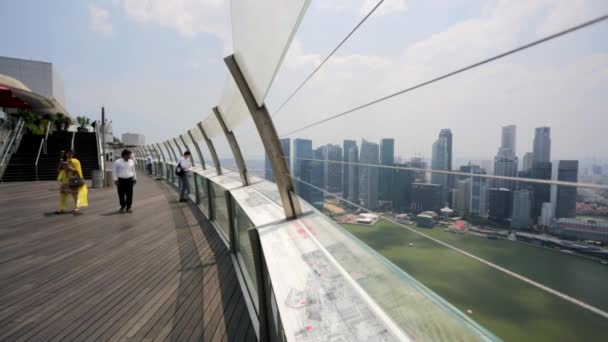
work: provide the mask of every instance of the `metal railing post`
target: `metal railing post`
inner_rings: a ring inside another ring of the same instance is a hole
[[[220,124],[228,142],[234,157],[243,185],[249,185],[249,183],[246,165],[243,158],[242,153],[235,136],[233,132],[228,130],[227,126],[224,120],[218,107],[217,106],[212,109],[217,119]]]
[[[286,218],[295,218],[302,213],[298,197],[295,192],[294,187],[281,145],[279,137],[273,122],[265,105],[259,107],[252,92],[233,55],[230,55],[224,59],[227,66],[249,110],[265,149],[266,154],[271,162],[271,165],[282,203]]]
[[[189,151],[189,148],[184,138],[183,139],[183,135],[179,135],[180,139],[181,140],[183,145],[184,145],[185,149],[184,151]],[[191,158],[192,167],[193,166],[195,166],[195,163],[194,158]]]
[[[202,152],[198,143],[194,138],[194,137],[190,130],[188,130],[188,134],[193,144],[200,159],[202,168],[206,171],[206,167],[204,158]]]
[[[251,243],[255,272],[257,286],[258,304],[259,342],[264,342],[269,341],[269,334],[267,302],[266,295],[270,296],[270,284],[266,284],[266,278],[265,274],[266,270],[263,251],[261,244],[258,230],[255,227],[248,230],[249,239]]]
[[[162,161],[166,163],[166,159],[163,151],[159,143],[156,144],[157,148],[157,152],[158,151],[160,152],[159,156],[164,160]]]
[[[216,170],[217,174],[220,175],[222,174],[221,166],[213,143],[209,137],[207,135],[202,125],[202,123],[198,123],[197,125],[207,145],[213,160]]]

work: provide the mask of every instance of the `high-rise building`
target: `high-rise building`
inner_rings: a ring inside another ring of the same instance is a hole
[[[341,192],[342,190],[342,148],[338,145],[327,144],[317,149],[320,153],[318,157],[316,155],[315,159],[323,161],[322,165],[324,169],[323,172],[323,188],[327,191],[334,193]]]
[[[541,214],[538,220],[538,224],[543,226],[548,227],[550,226],[552,221],[554,218],[554,209],[553,205],[550,202],[542,203],[542,205]]]
[[[374,209],[378,207],[378,191],[379,173],[378,167],[359,165],[359,177],[360,181],[359,186],[359,193],[361,202],[364,207],[368,209]],[[380,154],[379,145],[375,143],[369,142],[363,139],[361,144],[360,155],[359,159],[361,164],[379,164],[380,158]]]
[[[289,170],[291,167],[291,149],[290,138],[280,139],[280,142],[286,162]],[[271,163],[267,155],[265,155],[265,178],[270,181],[275,181],[275,180]]]
[[[393,169],[385,168],[379,168],[379,199],[385,201],[392,200],[392,194],[391,187],[393,183]],[[394,166],[394,139],[390,138],[386,138],[381,140],[380,145],[380,161],[381,165],[386,166]]]
[[[570,186],[561,186],[557,185],[557,197],[555,209],[555,218],[572,218],[576,217],[576,202],[577,188]],[[558,181],[578,182],[578,160],[560,160],[558,164]]]
[[[122,136],[122,141],[125,146],[138,146],[145,145],[145,136],[141,134],[133,133],[123,133]]]
[[[425,211],[432,211],[437,212],[441,209],[442,205],[442,190],[441,186],[437,184],[421,183],[412,183],[411,210],[415,213],[419,213]]]
[[[392,198],[394,212],[404,212],[409,211],[411,205],[412,189],[412,185],[415,181],[415,171],[400,169],[394,169],[393,183],[391,187],[393,195]],[[395,167],[402,167],[406,168],[412,166],[409,164],[396,164]]]
[[[310,182],[313,186],[310,187],[309,192],[309,202],[317,207],[321,206],[324,198],[324,193],[320,189],[327,191],[326,182],[326,150],[325,146],[323,146],[318,148],[313,151],[313,161],[311,161],[311,173]]]
[[[488,181],[487,178],[481,177],[477,177],[473,176],[471,179],[471,202],[469,208],[470,213],[477,216],[482,217],[487,217],[488,213],[489,191]],[[478,166],[471,168],[471,174],[481,174],[485,175],[486,171]]]
[[[494,175],[498,176],[513,177],[517,177],[518,159],[516,155],[516,126],[512,125],[502,127],[501,145],[494,160]],[[500,188],[515,189],[515,180],[495,179],[493,183],[495,188]]]
[[[534,162],[550,162],[551,144],[550,131],[550,127],[539,127],[535,129],[535,134],[533,144],[533,152]]]
[[[531,223],[531,217],[532,193],[527,189],[520,189],[513,192],[513,207],[512,214],[511,227],[515,229],[528,229]]]
[[[524,154],[523,161],[523,166],[522,170],[525,171],[531,170],[533,166],[534,156],[532,152],[527,152]]]
[[[0,74],[8,76],[22,82],[33,92],[49,98],[53,98],[59,102],[62,106],[66,106],[65,89],[63,80],[57,72],[56,68],[52,63],[7,57],[0,57]]]
[[[538,222],[538,220],[541,215],[541,211],[544,203],[551,201],[551,186],[548,184],[533,183],[535,184],[530,184],[530,188],[533,189],[532,215],[534,222]],[[552,162],[537,162],[533,164],[531,172],[531,178],[546,180],[551,180],[552,168]]]
[[[511,215],[512,209],[512,193],[510,189],[504,188],[493,188],[489,190],[489,218],[499,222],[506,223]]]
[[[471,195],[471,188],[472,182],[471,178],[456,181],[455,188],[452,194],[453,198],[452,203],[452,208],[460,215],[464,215],[468,214],[470,209]]]
[[[348,151],[348,160],[349,158],[348,171],[349,175],[348,178],[348,182],[343,186],[348,188],[348,195],[346,198],[353,203],[358,204],[359,202],[359,165],[357,165],[359,162],[359,152],[356,144],[350,147]]]
[[[358,150],[356,141],[352,140],[343,140],[343,159],[344,163],[342,166],[342,175],[343,193],[343,197],[350,200],[350,186],[349,186],[352,176],[351,169],[355,169],[351,165],[351,163],[358,163]],[[356,161],[352,160],[350,157],[350,149],[357,149],[357,153],[355,153]]]
[[[448,129],[442,129],[438,138],[433,145],[431,168],[434,170],[451,171],[452,165],[452,132]],[[449,174],[437,173],[431,173],[431,183],[441,185],[442,189],[442,202],[445,203],[447,202],[449,190],[452,188],[451,183],[451,178]]]
[[[294,185],[297,194],[310,203],[310,186],[306,186],[304,182],[311,182],[311,177],[312,165],[311,161],[313,158],[312,141],[307,139],[301,139],[294,139],[294,155],[293,168],[292,172],[295,178]]]
[[[412,157],[409,162],[410,166],[410,167],[425,170],[427,169],[427,164],[422,157]],[[415,171],[415,182],[420,183],[426,183],[426,171]]]
[[[505,149],[510,149],[513,153],[514,155],[518,154],[516,152],[516,126],[514,125],[509,125],[507,126],[503,126],[502,128],[501,141],[501,147]]]

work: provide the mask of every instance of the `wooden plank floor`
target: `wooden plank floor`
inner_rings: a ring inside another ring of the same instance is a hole
[[[175,188],[163,182],[144,176],[136,184],[133,214],[119,214],[115,188],[89,189],[89,206],[79,214],[51,215],[58,205],[58,185],[54,182],[10,183],[0,184],[0,341],[256,341],[255,335],[241,290],[227,249],[209,223],[191,203],[178,203]]]

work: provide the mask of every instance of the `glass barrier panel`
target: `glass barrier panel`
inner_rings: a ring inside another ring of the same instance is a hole
[[[188,194],[191,199],[196,203],[196,186],[195,181],[194,172],[188,172],[187,178],[189,186],[190,193]]]
[[[237,256],[242,273],[248,288],[249,294],[257,310],[258,310],[257,283],[255,267],[253,257],[253,252],[248,234],[248,230],[254,227],[254,225],[243,210],[233,198],[231,202],[232,203],[234,216],[233,222],[235,229],[236,247]]]
[[[199,206],[205,215],[209,218],[209,202],[207,182],[206,178],[198,174],[195,174],[195,180],[197,184],[197,188],[199,201]]]
[[[213,182],[209,182],[210,184],[211,196],[211,206],[212,214],[211,216],[213,221],[219,229],[219,230],[227,241],[229,240],[229,223],[228,210],[224,193],[225,191],[221,186]]]

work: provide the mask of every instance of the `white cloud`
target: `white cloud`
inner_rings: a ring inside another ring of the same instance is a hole
[[[227,11],[228,11],[227,1],[221,0],[173,0],[169,1],[163,0],[124,0],[124,8],[128,16],[142,23],[152,23],[172,29],[184,36],[191,37],[201,33],[211,34],[225,41],[230,41],[229,36]]]
[[[89,23],[90,29],[96,32],[107,36],[112,34],[113,30],[112,24],[110,22],[110,16],[108,11],[92,4],[89,8]]]

